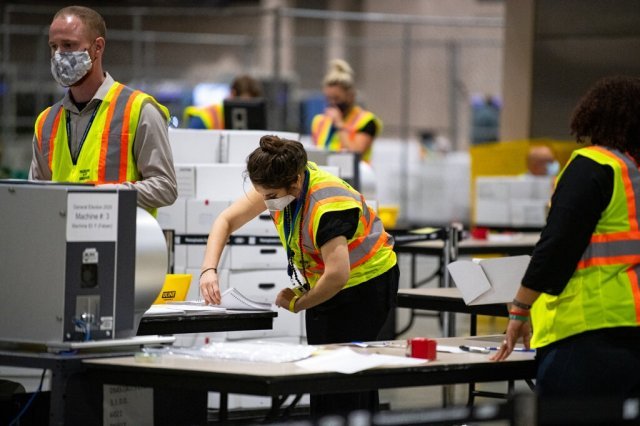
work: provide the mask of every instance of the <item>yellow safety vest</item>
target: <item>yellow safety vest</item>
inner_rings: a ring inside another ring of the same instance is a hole
[[[612,198],[597,224],[589,244],[564,290],[558,296],[542,293],[532,306],[533,339],[531,343],[532,347],[542,347],[567,337],[587,331],[613,327],[636,326],[640,325],[640,292],[638,276],[640,272],[640,231],[638,225],[640,221],[640,173],[633,159],[617,150],[594,146],[575,151],[569,161],[580,155],[612,168],[614,172],[614,184]]]
[[[107,94],[95,111],[75,164],[69,148],[67,130],[69,119],[61,101],[43,111],[37,119],[35,128],[38,148],[44,157],[48,159],[53,181],[62,182],[76,182],[97,184],[131,182],[136,182],[140,178],[133,152],[133,147],[138,124],[143,105],[147,102],[153,102],[162,112],[168,121],[169,115],[168,109],[161,105],[151,96],[116,82],[112,85]]]
[[[312,119],[311,133],[312,139],[315,145],[321,148],[332,151],[339,151],[343,149],[338,131],[332,128],[332,119],[324,114],[318,114]],[[358,106],[354,106],[344,120],[344,127],[348,130],[350,140],[354,139],[356,134],[364,129],[364,128],[371,120],[375,121],[377,129],[377,134],[381,132],[382,128],[382,121],[372,113],[363,109]],[[370,162],[372,150],[370,146],[362,156],[363,161]]]
[[[355,286],[380,275],[393,267],[396,263],[396,255],[393,249],[393,238],[383,230],[382,223],[373,210],[368,207],[363,196],[342,180],[318,168],[314,162],[308,162],[309,181],[303,207],[294,220],[289,241],[287,244],[285,233],[285,215],[279,211],[271,214],[283,245],[293,250],[295,265],[299,270],[303,270],[300,254],[300,240],[304,257],[304,273],[311,287],[314,287],[324,271],[325,265],[315,238],[323,213],[341,211],[356,208],[360,211],[360,216],[356,232],[348,242],[349,258],[351,271],[349,279],[344,288]],[[300,225],[303,231],[300,238]]]
[[[211,106],[202,107],[190,106],[185,109],[183,119],[184,123],[188,126],[190,119],[193,117],[199,118],[207,129],[225,129],[224,120],[223,107],[221,104],[209,105]]]

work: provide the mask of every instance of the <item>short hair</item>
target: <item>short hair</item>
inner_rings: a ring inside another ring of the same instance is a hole
[[[54,15],[53,20],[67,16],[76,16],[82,21],[92,37],[93,38],[101,37],[106,39],[106,25],[102,16],[94,10],[90,8],[82,6],[69,6],[61,9]]]
[[[302,144],[298,141],[286,139],[271,135],[266,135],[260,138],[259,146],[249,156],[247,160],[247,168],[246,173],[253,184],[256,184],[271,189],[289,188],[298,180],[298,175],[304,171],[307,163],[307,154]]]
[[[235,96],[248,96],[252,98],[258,97],[262,97],[262,89],[259,82],[250,76],[248,75],[241,75],[234,79],[231,86],[231,90],[234,92]]]
[[[326,86],[332,86],[336,85],[340,86],[346,90],[352,90],[354,87],[354,72],[350,65],[345,60],[339,59],[335,59],[329,62],[329,68],[324,78],[323,83]]]
[[[580,100],[573,113],[570,126],[572,135],[575,135],[577,141],[581,143],[590,142],[595,145],[607,146],[628,153],[636,159],[640,161],[640,78],[627,76],[609,76],[597,81]]]

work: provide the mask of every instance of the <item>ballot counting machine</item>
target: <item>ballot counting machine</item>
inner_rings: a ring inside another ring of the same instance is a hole
[[[152,303],[162,286],[167,269],[167,246],[160,226],[150,214],[136,206],[136,190],[104,189],[92,186],[0,180],[0,280],[1,286],[0,309],[3,325],[0,329],[0,342],[43,344],[50,348],[69,348],[116,345],[133,340],[143,313]]]

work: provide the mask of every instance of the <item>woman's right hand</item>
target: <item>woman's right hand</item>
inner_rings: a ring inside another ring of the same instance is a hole
[[[209,304],[219,305],[221,302],[221,297],[219,289],[218,276],[217,272],[212,269],[206,271],[201,275],[199,284],[200,288],[200,292],[206,303]]]

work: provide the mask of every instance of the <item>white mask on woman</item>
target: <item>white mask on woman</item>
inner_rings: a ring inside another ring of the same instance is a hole
[[[285,196],[273,199],[269,199],[264,201],[267,207],[271,211],[281,211],[292,202],[297,198],[292,195],[285,195]]]
[[[56,51],[51,59],[51,70],[53,77],[58,83],[64,87],[69,87],[76,83],[86,75],[93,65],[88,51],[82,51],[64,52]]]

